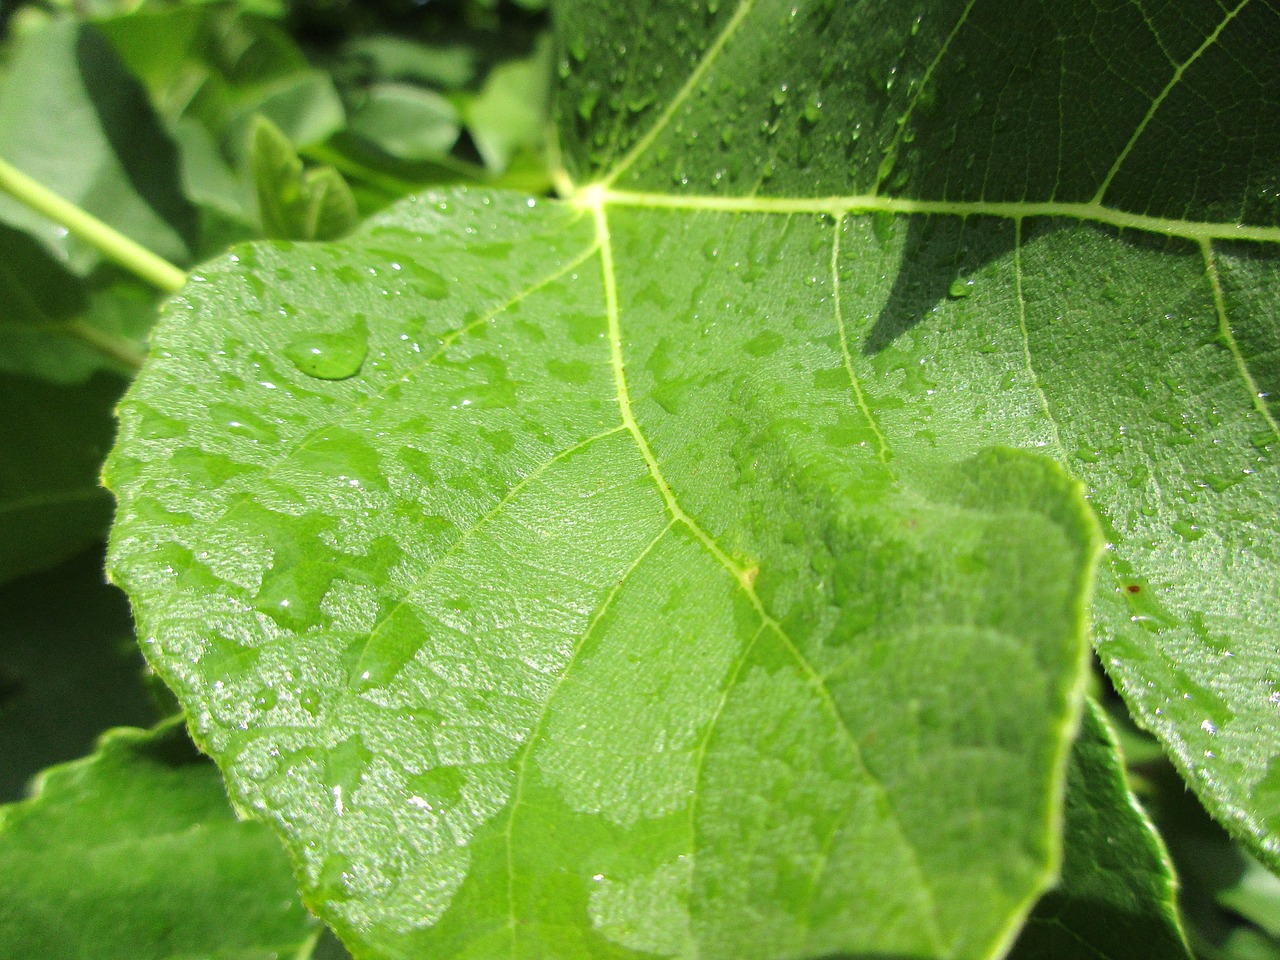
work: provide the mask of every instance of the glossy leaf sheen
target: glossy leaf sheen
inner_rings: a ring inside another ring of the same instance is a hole
[[[230,810],[216,769],[195,752],[180,726],[171,724],[154,732],[120,728],[107,734],[92,757],[46,771],[35,798],[0,809],[0,940],[9,956],[64,960],[93,956],[105,960],[182,960],[198,956],[215,960],[262,960],[295,955],[316,937],[316,925],[297,898],[287,862],[270,832],[258,824],[238,822]]]
[[[562,142],[582,189],[566,204],[463,192],[408,201],[338,245],[246,247],[207,268],[171,306],[150,364],[121,408],[122,438],[108,475],[121,500],[113,572],[132,594],[147,654],[177,691],[240,802],[276,822],[298,860],[307,897],[361,955],[405,957],[779,957],[851,954],[976,957],[999,954],[1054,871],[1067,744],[1074,726],[1096,536],[1073,473],[1088,482],[1115,544],[1097,607],[1104,657],[1140,713],[1170,742],[1210,803],[1264,854],[1274,854],[1272,654],[1276,485],[1268,453],[1276,425],[1258,384],[1269,383],[1274,219],[1265,197],[1222,197],[1261,181],[1268,127],[1223,160],[1154,121],[1114,108],[1116,93],[1063,82],[1060,55],[1101,84],[1125,80],[1087,60],[1112,42],[1147,43],[1093,9],[1025,8],[1028,31],[1010,33],[1007,8],[936,3],[922,21],[893,4],[709,4],[652,18],[631,5],[561,4]],[[367,347],[355,373],[325,378],[298,360],[298,340],[327,345],[360,334]],[[1156,132],[1195,169],[1226,171],[1218,190],[1192,175],[1132,179]],[[1118,64],[1228,37],[1181,19]],[[1021,64],[1019,95],[1001,100],[998,64]],[[1060,153],[1032,151],[1060,123]],[[1256,237],[1254,246],[1223,246],[1217,236]]]

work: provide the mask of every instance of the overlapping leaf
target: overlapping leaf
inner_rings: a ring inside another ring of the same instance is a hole
[[[1277,29],[1267,4],[1187,14],[1077,4],[1019,8],[936,2],[920,17],[893,4],[745,3],[734,5],[562,5],[562,141],[577,190],[567,204],[467,193],[410,202],[338,245],[248,247],[205,269],[173,306],[152,364],[126,401],[110,479],[122,502],[113,567],[134,598],[148,655],[178,691],[240,800],[275,821],[296,854],[309,900],[366,956],[991,956],[1005,947],[1057,864],[1056,812],[1078,697],[1094,535],[1071,472],[1087,483],[1113,543],[1095,610],[1107,666],[1216,811],[1266,856],[1276,857],[1275,708],[1276,423],[1265,390],[1275,378],[1274,129],[1257,120],[1278,100],[1263,41]],[[1173,155],[1178,168],[1157,180],[1151,168]]]
[[[1085,958],[1089,960],[1173,960],[1190,956],[1178,921],[1172,865],[1155,829],[1129,790],[1115,741],[1100,708],[1090,701],[1073,752],[1068,781],[1066,815],[1064,829],[1066,850],[1060,884],[1039,902],[1010,957],[1014,960]]]
[[[976,0],[925,5],[745,2],[639,14],[585,2],[562,7],[565,154],[580,181],[604,177],[613,189],[595,198],[655,238],[636,244],[646,250],[693,223],[721,217],[715,233],[767,218],[779,225],[806,213],[840,218],[842,293],[852,365],[863,379],[865,400],[901,470],[911,471],[918,452],[954,458],[994,440],[1047,452],[1087,483],[1113,546],[1096,608],[1099,652],[1137,717],[1161,737],[1210,809],[1276,867],[1280,859],[1280,704],[1274,651],[1280,631],[1280,495],[1274,461],[1280,440],[1273,395],[1280,383],[1280,187],[1280,64],[1271,53],[1280,34],[1280,17],[1271,3],[1101,9],[1092,3],[1023,5],[1011,20],[1007,6]]]
[[[180,726],[172,722],[153,732],[123,728],[108,733],[92,757],[46,771],[34,798],[0,809],[0,937],[10,955],[59,960],[86,957],[174,960],[199,956],[224,960],[269,960],[283,955],[307,957],[319,931],[298,900],[285,858],[269,832],[259,824],[237,822],[228,806],[216,769],[194,751]]]

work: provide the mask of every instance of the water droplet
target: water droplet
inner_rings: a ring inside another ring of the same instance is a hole
[[[362,320],[357,325],[342,333],[305,334],[294,339],[286,346],[284,353],[302,373],[319,379],[332,380],[346,379],[358,373],[367,355],[367,330]]]
[[[957,277],[950,285],[948,291],[948,295],[953,298],[958,299],[967,297],[971,295],[973,286],[975,281],[971,278]]]

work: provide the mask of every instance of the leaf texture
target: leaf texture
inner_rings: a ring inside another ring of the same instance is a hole
[[[1275,30],[1264,2],[1198,24],[1170,8],[1127,30],[1091,4],[1022,8],[1022,32],[995,5],[934,3],[920,20],[892,4],[735,4],[559,6],[566,203],[464,191],[409,200],[338,244],[248,246],[200,270],[155,334],[156,355],[125,400],[108,480],[120,498],[112,573],[132,594],[147,655],[177,691],[239,802],[276,823],[299,864],[307,899],[362,957],[999,956],[1056,870],[1066,756],[1078,710],[1096,535],[1084,485],[1112,543],[1093,612],[1106,665],[1218,814],[1274,861],[1274,705],[1276,425],[1263,388],[1274,370],[1275,224],[1266,196],[1269,126],[1203,149],[1166,118],[1201,67],[1211,87],[1232,77],[1210,54]],[[1129,180],[1156,136],[1187,163],[1150,197],[1151,173]],[[1222,119],[1275,100],[1263,67]],[[1125,73],[1159,54],[1165,70]],[[1102,37],[1116,69],[1095,64]]]

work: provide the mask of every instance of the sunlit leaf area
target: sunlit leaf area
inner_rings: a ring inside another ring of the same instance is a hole
[[[1280,8],[1274,1],[920,0],[47,0],[0,6],[0,558],[0,958],[146,960],[1280,960],[1280,122]]]

